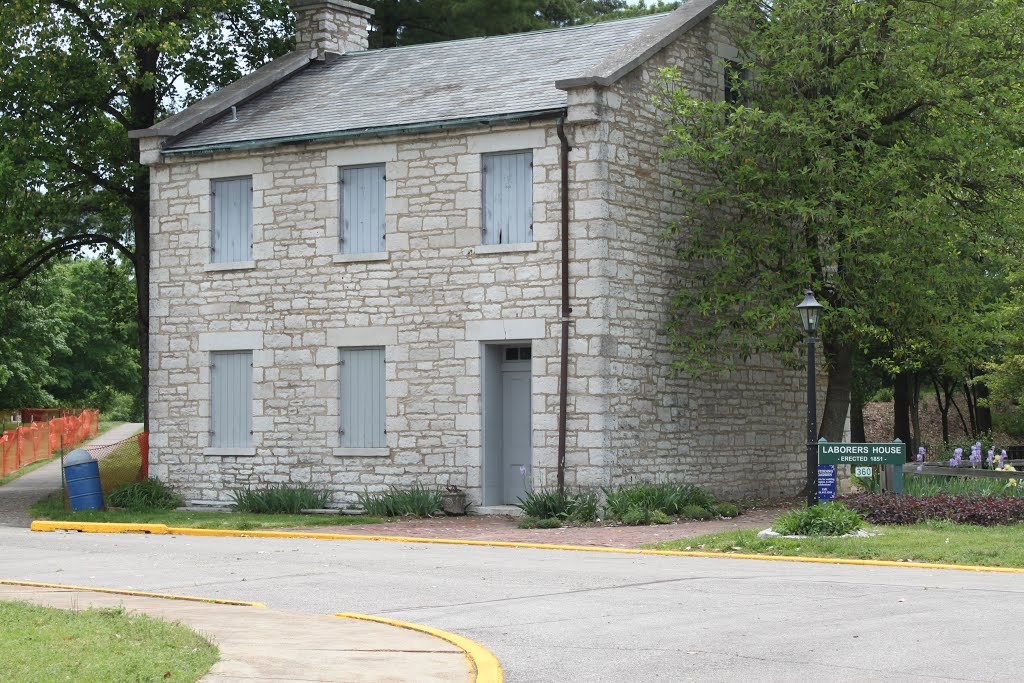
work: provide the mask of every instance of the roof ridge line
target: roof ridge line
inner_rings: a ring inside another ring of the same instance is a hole
[[[346,52],[343,56],[348,57],[379,53],[385,51],[401,51],[430,48],[445,45],[461,44],[480,41],[510,39],[534,35],[585,29],[600,26],[645,20],[654,17],[667,17],[671,12],[657,13],[604,21],[595,21],[589,23],[547,28],[521,32],[484,36],[478,36],[410,45],[396,46]]]
[[[724,4],[727,0],[689,0],[667,15],[663,21],[657,22],[649,29],[592,68],[591,73],[577,77],[557,80],[554,87],[564,90],[594,86],[607,86],[611,85],[643,63],[655,54],[709,16],[719,5]]]

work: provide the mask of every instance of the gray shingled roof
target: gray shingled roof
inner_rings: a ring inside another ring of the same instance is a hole
[[[362,130],[558,110],[567,106],[567,93],[555,87],[555,81],[584,75],[667,17],[663,14],[597,24],[529,33],[352,53],[322,62],[314,62],[253,99],[237,106],[237,122],[225,115],[174,140],[166,149],[181,149],[339,133]]]

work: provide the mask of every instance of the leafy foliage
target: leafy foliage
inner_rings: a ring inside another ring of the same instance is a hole
[[[706,520],[711,519],[715,514],[707,508],[697,505],[690,504],[692,505],[686,505],[680,512],[680,517],[695,520]]]
[[[943,520],[959,524],[989,526],[1024,522],[1024,498],[1000,496],[960,496],[943,494],[926,496],[902,496],[867,494],[861,494],[844,498],[845,504],[858,513],[866,520],[875,524],[907,525],[930,520]]]
[[[554,519],[579,523],[588,523],[598,520],[598,498],[595,492],[586,490],[558,492],[556,489],[528,491],[525,498],[519,498],[516,506],[520,508],[526,517],[540,519]]]
[[[629,526],[636,526],[656,524],[669,524],[672,520],[667,514],[661,511],[644,507],[631,507],[619,518],[622,524]]]
[[[711,508],[711,512],[723,518],[733,518],[739,516],[740,510],[738,506],[732,503],[725,502],[727,503],[717,503]]]
[[[1021,251],[1020,141],[1024,128],[1020,84],[1024,78],[1024,5],[1013,2],[926,0],[845,2],[840,0],[733,0],[719,12],[736,39],[742,68],[754,79],[732,78],[739,102],[697,100],[679,84],[679,73],[669,69],[661,104],[669,113],[670,158],[698,171],[707,181],[679,186],[693,211],[674,227],[687,278],[673,299],[671,333],[679,353],[678,368],[693,372],[714,370],[768,351],[793,360],[800,334],[792,307],[809,284],[826,304],[821,331],[831,387],[821,433],[837,439],[845,420],[854,347],[870,348],[872,361],[892,374],[950,360],[972,364],[992,341],[992,325],[977,317],[998,302],[1003,280]]]
[[[609,518],[622,520],[632,511],[659,511],[669,516],[679,516],[689,505],[706,510],[715,504],[714,497],[704,489],[694,485],[666,483],[660,484],[648,484],[642,483],[613,489],[605,489],[606,503],[606,511]]]
[[[912,474],[904,477],[903,496],[934,496],[942,494],[961,497],[1016,496],[1024,496],[1024,486],[1019,486],[1015,481],[1011,486],[1008,479],[994,478],[933,476]],[[878,494],[881,490],[877,476],[870,479],[856,479],[868,492]]]
[[[830,536],[842,536],[856,531],[863,525],[863,521],[855,509],[851,509],[842,503],[833,502],[794,510],[777,519],[773,525],[772,529],[783,535]]]
[[[254,489],[242,489],[231,493],[235,509],[239,512],[261,514],[296,514],[306,509],[324,509],[331,499],[331,494],[329,490],[283,484]]]
[[[412,487],[404,489],[392,486],[389,491],[377,494],[366,492],[358,495],[359,502],[366,515],[389,517],[430,517],[442,512],[442,491],[438,488],[431,488],[417,484]]]
[[[125,484],[113,489],[107,497],[106,505],[134,512],[165,510],[171,510],[183,505],[183,498],[175,492],[157,478],[151,478],[143,481]]]
[[[524,516],[517,523],[517,527],[523,529],[547,529],[560,528],[562,525],[562,520],[555,518],[539,519],[534,517]]]

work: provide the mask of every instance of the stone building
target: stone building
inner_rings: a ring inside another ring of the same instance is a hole
[[[724,97],[724,61],[735,54],[711,15],[719,0],[691,0],[672,13],[550,31],[367,51],[369,9],[341,0],[295,0],[298,49],[151,128],[137,133],[152,180],[150,471],[194,500],[227,500],[235,487],[287,482],[330,487],[337,505],[351,504],[358,492],[412,484],[457,485],[483,506],[513,503],[527,488],[553,486],[562,449],[568,486],[608,486],[632,481],[686,480],[727,496],[795,493],[804,471],[802,376],[763,358],[721,377],[696,379],[674,374],[664,326],[680,265],[662,229],[684,213],[673,184],[688,173],[660,161],[662,118],[652,101],[663,66],[679,65],[685,87],[705,98]]]

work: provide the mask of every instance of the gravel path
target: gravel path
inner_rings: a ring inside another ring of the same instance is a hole
[[[0,525],[5,526],[27,527],[31,521],[27,511],[30,506],[61,487],[61,462],[57,459],[27,474],[0,487]],[[133,435],[142,429],[142,423],[127,423],[111,429],[99,435],[85,445],[86,450],[116,443]]]

